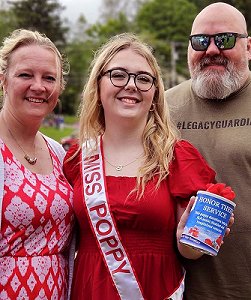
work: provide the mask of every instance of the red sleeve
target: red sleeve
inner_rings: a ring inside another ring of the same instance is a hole
[[[80,153],[78,144],[75,144],[68,150],[65,156],[63,166],[63,171],[67,179],[72,186],[74,185],[75,181],[80,174],[80,169],[81,163],[80,165],[81,159],[81,151]]]
[[[207,163],[203,157],[195,147],[188,142],[183,140],[176,143],[174,150],[174,159],[170,166],[170,170],[169,181],[171,193],[173,197],[185,200],[189,200],[192,195],[196,195],[197,191],[201,189],[204,190],[206,189],[206,184],[210,183],[215,182],[215,177],[216,173]]]

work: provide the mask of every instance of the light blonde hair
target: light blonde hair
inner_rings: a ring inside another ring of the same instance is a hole
[[[69,66],[68,62],[65,57],[61,54],[53,42],[44,34],[37,32],[39,31],[34,31],[23,29],[17,29],[12,32],[9,36],[5,38],[2,45],[0,49],[0,74],[6,75],[8,71],[8,68],[12,53],[18,48],[23,46],[34,45],[38,45],[54,52],[57,58],[57,61],[59,65],[60,73],[60,82],[61,92],[64,90],[66,82],[65,81],[64,76],[69,73]]]
[[[90,139],[97,141],[98,136],[102,135],[105,130],[105,121],[103,108],[99,96],[99,81],[106,66],[113,58],[121,50],[130,48],[138,54],[145,58],[153,71],[156,78],[155,84],[156,90],[153,101],[154,105],[154,109],[150,111],[146,125],[143,134],[142,139],[145,155],[145,160],[143,165],[140,169],[137,178],[137,187],[138,195],[142,196],[146,184],[154,175],[159,175],[159,178],[156,189],[162,180],[166,178],[169,173],[169,165],[173,157],[173,151],[174,145],[177,140],[177,133],[175,127],[170,120],[169,111],[167,104],[164,97],[164,85],[161,76],[161,70],[154,56],[150,47],[139,39],[136,35],[129,33],[123,33],[113,37],[96,52],[93,60],[90,66],[90,73],[82,95],[82,99],[79,110],[79,137],[80,145]]]

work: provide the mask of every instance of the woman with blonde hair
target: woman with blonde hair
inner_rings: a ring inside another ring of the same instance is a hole
[[[175,299],[182,299],[184,284],[184,273],[178,258],[178,253],[194,260],[202,255],[198,252],[181,245],[178,241],[192,202],[185,208],[191,196],[214,180],[215,173],[207,164],[195,148],[185,141],[180,141],[170,119],[167,105],[164,99],[164,89],[159,66],[149,47],[133,34],[125,33],[113,37],[97,51],[91,65],[89,78],[84,89],[80,111],[79,146],[74,146],[69,150],[64,165],[64,173],[74,188],[74,208],[79,224],[79,244],[75,267],[71,299],[113,300],[118,299],[136,300],[141,299],[157,300],[170,298]]]
[[[36,31],[18,29],[5,38],[0,49],[0,78],[3,95],[3,107],[0,113],[0,255],[0,299],[67,299],[69,284],[69,268],[68,264],[69,252],[69,245],[74,218],[72,206],[72,188],[66,180],[62,170],[62,165],[65,152],[60,144],[38,131],[45,116],[52,112],[65,85],[64,76],[67,72],[65,61],[53,42],[44,35]]]

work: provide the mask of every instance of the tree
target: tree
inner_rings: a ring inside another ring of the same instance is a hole
[[[164,70],[169,70],[169,74],[173,71],[177,72],[186,77],[188,76],[186,53],[191,26],[194,18],[197,12],[196,6],[188,0],[151,0],[143,4],[136,15],[136,23],[139,32],[145,32],[145,35],[152,36],[157,43],[152,45],[155,49],[155,54],[159,59]],[[170,81],[167,85],[171,85]],[[172,84],[176,84],[173,81]]]
[[[36,30],[46,34],[59,48],[65,45],[66,39],[66,33],[68,32],[68,28],[64,27],[62,21],[60,18],[61,11],[65,8],[56,0],[12,0],[10,2],[12,11],[16,18],[16,28],[22,28]]]
[[[119,14],[123,13],[129,21],[133,20],[139,8],[146,0],[129,0],[131,1],[125,0],[103,0],[101,10],[101,15],[100,19],[105,22],[106,21],[110,19],[117,19]]]
[[[132,31],[133,31],[133,23],[129,21],[124,13],[120,12],[117,17],[116,19],[111,18],[106,21],[106,23],[100,24],[102,23],[97,23],[90,27],[87,31],[87,33],[90,39],[95,40],[96,40],[98,46],[104,42],[109,38],[114,35],[125,32]]]
[[[7,36],[8,36],[11,31],[14,30],[15,26],[14,25],[14,18],[13,14],[6,9],[0,9],[0,43],[2,43],[3,39]]]
[[[61,98],[62,102],[62,112],[69,114],[75,114],[76,111],[79,105],[80,99],[81,94],[87,77],[90,63],[92,59],[93,50],[97,46],[91,41],[79,41],[75,40],[68,45],[66,49],[67,56],[70,62],[71,69],[69,78],[68,76],[66,89],[63,94]]]

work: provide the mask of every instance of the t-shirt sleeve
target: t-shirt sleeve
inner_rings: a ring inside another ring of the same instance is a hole
[[[203,157],[195,147],[191,144],[184,140],[180,140],[182,141],[177,142],[174,149],[174,158],[170,166],[169,183],[170,190],[173,197],[178,199],[182,201],[188,201],[192,195],[196,195],[198,190],[205,190],[208,183],[215,182],[215,171],[211,168]]]
[[[75,144],[68,150],[65,156],[63,164],[63,171],[67,179],[72,186],[74,185],[75,181],[80,174],[80,165],[81,167],[80,161],[80,157],[81,157],[78,144]]]

